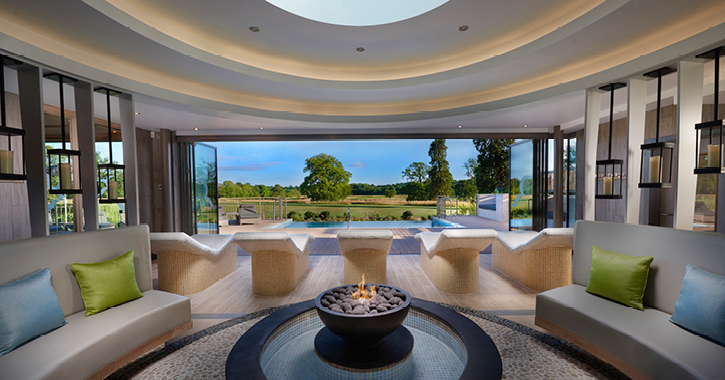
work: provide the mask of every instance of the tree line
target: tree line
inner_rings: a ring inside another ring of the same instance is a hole
[[[342,163],[333,156],[323,153],[307,158],[303,172],[307,174],[299,187],[283,187],[278,184],[273,187],[238,183],[227,181],[219,185],[219,197],[282,197],[295,198],[304,195],[315,201],[336,201],[344,199],[350,195],[384,195],[390,198],[398,194],[405,194],[408,201],[436,199],[438,195],[451,196],[455,195],[461,198],[474,198],[477,193],[507,193],[509,188],[508,179],[510,145],[515,141],[511,139],[474,139],[473,142],[478,154],[476,158],[471,158],[463,165],[469,178],[457,181],[453,180],[447,159],[446,139],[435,139],[431,144],[428,152],[430,163],[414,162],[402,171],[402,177],[406,182],[387,185],[377,185],[356,183],[350,184],[351,173],[344,169]]]

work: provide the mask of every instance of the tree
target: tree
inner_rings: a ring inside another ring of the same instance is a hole
[[[455,192],[458,198],[471,199],[475,198],[477,194],[477,189],[474,178],[470,179],[457,181],[454,186]]]
[[[516,140],[512,139],[473,139],[474,145],[479,153],[477,157],[478,165],[475,170],[476,176],[476,183],[479,193],[508,192],[509,162],[511,144]]]
[[[478,168],[478,163],[475,159],[471,158],[469,158],[464,164],[463,166],[466,171],[466,175],[470,178],[474,178],[475,176],[477,166]]]
[[[424,163],[420,162],[413,162],[402,172],[403,178],[413,182],[424,183],[428,180],[431,167]]]
[[[285,197],[286,195],[286,191],[281,185],[277,184],[275,184],[275,185],[271,190],[271,196],[279,198],[280,197]]]
[[[388,198],[392,198],[396,195],[396,191],[394,187],[392,186],[388,186],[385,190],[385,196]]]
[[[449,170],[449,165],[446,158],[447,152],[447,148],[445,143],[445,139],[435,139],[430,146],[428,154],[431,159],[430,164],[429,176],[430,182],[430,198],[432,199],[439,195],[448,195],[452,193],[452,176]]]
[[[237,198],[242,197],[242,189],[236,184],[229,180],[223,182],[223,183],[219,185],[219,194],[220,198]]]
[[[255,187],[260,197],[270,197],[271,195],[271,191],[267,186],[262,184],[259,184],[255,186]]]
[[[306,164],[303,172],[308,173],[300,187],[301,193],[310,197],[312,201],[334,201],[343,199],[352,192],[349,181],[352,174],[344,169],[343,165],[335,157],[322,153],[304,160]]]

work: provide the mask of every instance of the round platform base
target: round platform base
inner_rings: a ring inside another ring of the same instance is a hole
[[[358,348],[348,345],[345,340],[331,332],[328,328],[323,328],[316,334],[314,342],[315,352],[318,358],[329,365],[333,365],[338,369],[353,371],[363,369],[389,368],[403,362],[410,357],[414,343],[413,335],[404,326],[400,326],[391,334],[386,337],[378,344],[372,347]]]

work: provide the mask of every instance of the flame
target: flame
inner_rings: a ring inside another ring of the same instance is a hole
[[[368,292],[365,288],[365,276],[366,275],[362,274],[362,281],[358,285],[359,290],[353,293],[353,299],[362,298],[366,300],[375,299],[376,295],[375,285],[371,285],[371,290]]]

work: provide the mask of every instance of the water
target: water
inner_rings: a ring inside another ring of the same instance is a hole
[[[426,221],[352,221],[349,228],[465,228],[465,226],[450,221],[437,219]],[[347,229],[347,221],[313,222],[297,222],[287,221],[275,225],[269,228],[322,228]]]

